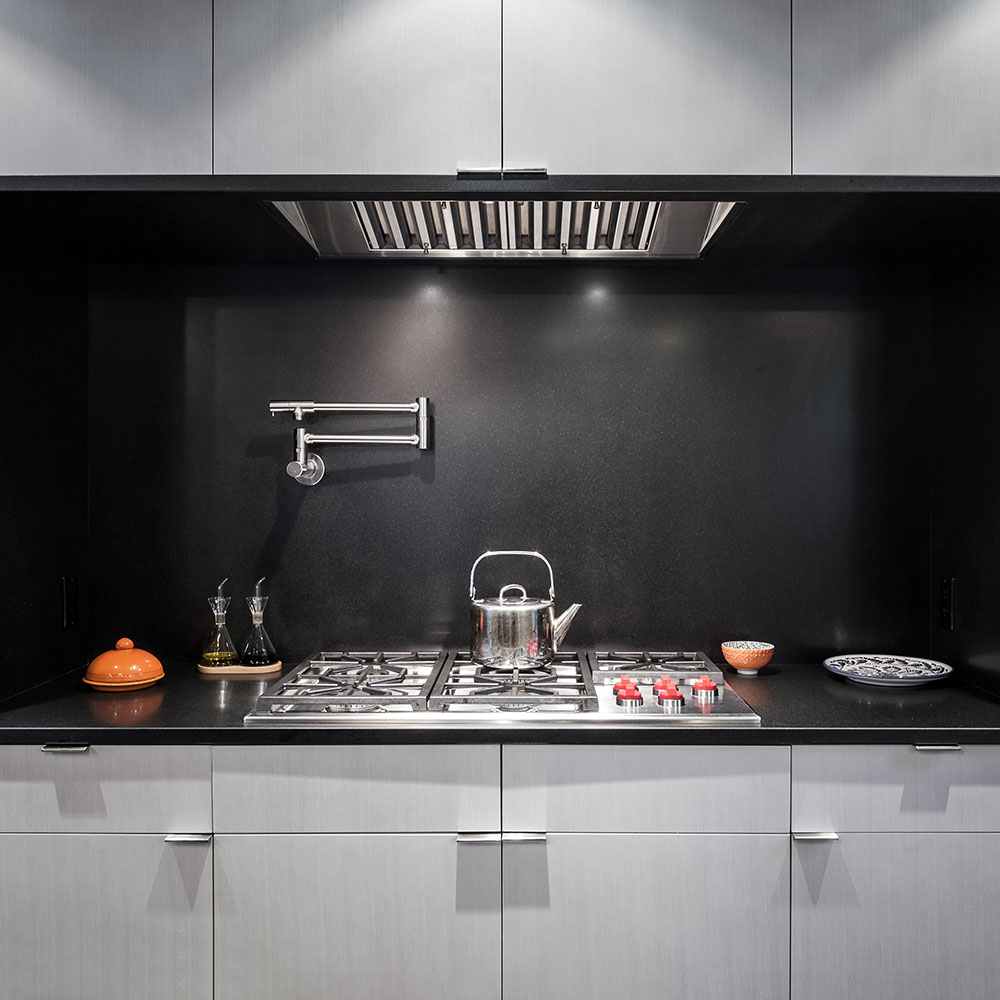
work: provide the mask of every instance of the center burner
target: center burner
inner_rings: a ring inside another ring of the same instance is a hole
[[[456,653],[441,672],[430,694],[428,705],[429,709],[453,712],[473,711],[542,712],[593,712],[599,707],[585,653],[557,652],[549,663],[505,667],[485,665],[473,661],[468,653]]]
[[[431,684],[446,656],[440,652],[318,652],[271,686],[258,699],[256,711],[276,715],[306,712],[313,713],[425,711]]]

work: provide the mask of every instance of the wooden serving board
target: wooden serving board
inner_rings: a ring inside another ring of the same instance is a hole
[[[275,663],[262,666],[254,666],[237,664],[222,666],[197,665],[199,672],[212,675],[253,675],[274,673],[282,670],[283,666],[282,660]]]

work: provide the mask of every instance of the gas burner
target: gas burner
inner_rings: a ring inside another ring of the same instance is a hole
[[[432,710],[460,711],[483,710],[518,712],[587,712],[597,710],[597,700],[584,653],[557,653],[550,663],[500,667],[475,663],[468,654],[461,653],[454,656],[441,672],[430,695],[429,706]]]
[[[678,684],[691,684],[701,676],[707,675],[720,686],[724,683],[722,672],[704,653],[696,652],[615,651],[598,651],[589,653],[595,684],[611,684],[624,673],[631,678],[644,682],[666,676]]]
[[[424,711],[431,683],[446,655],[440,652],[320,652],[313,655],[263,693],[258,700],[256,711],[279,715],[302,713],[367,713],[383,711]]]

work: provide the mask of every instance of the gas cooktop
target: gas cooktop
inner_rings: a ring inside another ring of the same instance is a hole
[[[317,652],[266,689],[244,721],[247,726],[315,727],[432,726],[463,728],[486,726],[529,728],[556,726],[759,726],[760,718],[726,683],[721,670],[701,652],[590,651],[558,652],[550,662],[500,667],[483,665],[472,660],[468,653],[451,651],[371,652]]]

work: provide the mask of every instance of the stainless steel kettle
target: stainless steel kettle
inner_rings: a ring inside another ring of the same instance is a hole
[[[581,604],[571,604],[558,618],[554,612],[554,580],[552,566],[538,551],[504,550],[487,552],[475,559],[470,576],[471,624],[471,656],[474,662],[489,666],[512,667],[551,662]],[[500,589],[498,596],[477,599],[475,588],[475,571],[483,560],[497,556],[525,556],[540,559],[548,568],[550,580],[549,599],[529,598],[526,589],[519,584],[507,584]]]

